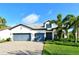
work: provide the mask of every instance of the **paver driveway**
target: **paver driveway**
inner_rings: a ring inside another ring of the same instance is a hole
[[[43,43],[42,42],[38,42],[24,41],[13,41],[15,42],[10,42],[0,43],[0,55],[38,55],[42,54],[43,47]]]

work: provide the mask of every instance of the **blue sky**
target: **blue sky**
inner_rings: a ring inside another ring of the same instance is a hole
[[[64,4],[66,3],[48,3],[50,4],[46,3],[48,4],[44,3],[38,3],[40,4],[36,3],[38,4],[31,3],[27,4],[28,3],[23,4],[25,3],[15,3],[17,4],[13,3],[14,4],[10,3],[9,4],[7,3],[8,4],[3,3],[5,4],[0,4],[0,16],[3,17],[7,20],[7,24],[11,26],[17,24],[23,23],[28,24],[33,24],[37,23],[38,24],[42,23],[47,20],[49,19],[54,20],[56,19],[57,14],[62,14],[62,15],[64,19],[64,15],[65,16],[68,14],[75,14],[73,15],[78,16],[79,14],[79,4],[76,3],[72,4],[74,3],[69,4],[71,3],[67,4],[69,3]]]

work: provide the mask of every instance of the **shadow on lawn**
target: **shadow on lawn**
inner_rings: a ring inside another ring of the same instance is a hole
[[[64,43],[53,43],[57,45],[61,45],[68,46],[79,47],[79,44],[71,43],[66,43],[62,42]]]
[[[39,51],[34,51],[36,52],[30,51],[25,51],[17,50],[19,51],[14,51],[8,52],[8,54],[19,55],[40,55],[42,53]]]
[[[79,47],[79,43],[70,42],[58,41],[50,41],[52,42],[43,43],[46,44],[52,44],[61,45],[68,46]]]

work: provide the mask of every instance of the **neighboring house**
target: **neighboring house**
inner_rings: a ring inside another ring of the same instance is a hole
[[[47,21],[43,24],[43,26],[38,27],[40,26],[33,28],[34,27],[30,27],[26,25],[20,24],[10,28],[3,30],[0,31],[0,39],[4,39],[11,38],[12,41],[43,41],[47,38],[49,40],[54,40],[52,39],[56,38],[56,30],[54,28],[58,27],[57,26],[56,24],[50,24],[49,20]]]

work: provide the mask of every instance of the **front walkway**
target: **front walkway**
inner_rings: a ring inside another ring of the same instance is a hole
[[[42,54],[43,47],[43,43],[41,42],[37,42],[23,41],[13,41],[15,42],[10,42],[0,43],[0,55],[38,55]]]

